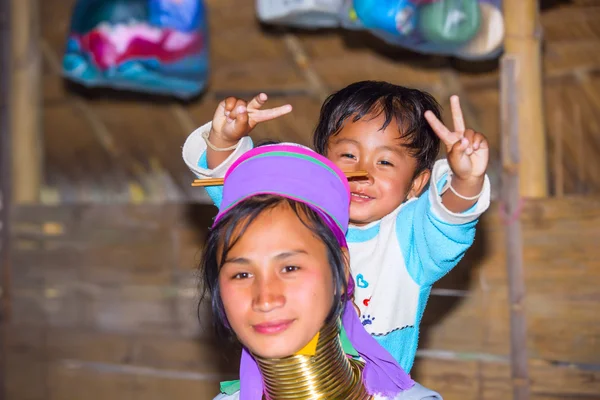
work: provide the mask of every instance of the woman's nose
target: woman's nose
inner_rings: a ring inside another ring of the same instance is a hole
[[[285,304],[285,297],[282,283],[275,277],[271,278],[260,278],[255,281],[253,304],[253,310],[260,312],[268,312],[281,307]]]

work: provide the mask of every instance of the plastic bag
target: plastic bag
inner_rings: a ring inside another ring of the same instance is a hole
[[[418,52],[442,55],[452,55],[467,59],[477,59],[494,58],[501,52],[504,34],[504,24],[500,1],[480,0],[353,0],[353,7],[346,18],[359,20],[364,28],[388,43]]]
[[[256,0],[258,15],[263,22],[316,28],[341,26],[346,29],[359,30],[366,30],[390,44],[410,49],[416,52],[443,55],[451,55],[466,59],[487,59],[496,57],[501,53],[504,34],[504,23],[501,7],[501,0],[323,0]],[[337,8],[337,18],[333,17]]]
[[[256,9],[259,19],[264,22],[269,24],[284,25],[305,28],[329,28],[339,26],[340,20],[340,12],[344,0],[256,0]]]
[[[89,87],[106,87],[187,98],[197,95],[205,88],[209,70],[208,43],[205,6],[202,0],[78,0],[73,11],[70,30],[63,59],[63,73],[66,78]]]

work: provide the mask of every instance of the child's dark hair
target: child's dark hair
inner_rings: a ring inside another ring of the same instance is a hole
[[[308,229],[323,242],[327,250],[328,261],[331,268],[334,285],[334,301],[326,322],[339,317],[344,309],[344,295],[347,291],[347,282],[344,253],[334,234],[319,214],[307,205],[293,200],[273,195],[257,195],[239,203],[226,214],[209,233],[203,253],[200,269],[202,279],[201,296],[200,304],[209,295],[211,299],[212,310],[216,330],[219,338],[232,333],[225,314],[219,287],[219,273],[229,251],[245,233],[251,223],[262,213],[283,205],[289,206]]]
[[[258,141],[255,146],[256,147],[260,147],[270,145],[280,144],[282,142],[278,140],[268,139],[264,139],[259,141]]]
[[[361,81],[350,85],[329,96],[321,107],[320,118],[313,137],[313,146],[318,153],[325,155],[330,138],[339,132],[348,118],[355,122],[366,116],[377,116],[384,112],[385,118],[382,130],[395,120],[401,130],[399,138],[406,140],[406,147],[410,149],[411,155],[418,160],[415,176],[424,170],[432,168],[438,154],[440,145],[440,140],[430,126],[424,117],[425,111],[430,110],[441,120],[441,107],[434,97],[425,92],[379,81]]]

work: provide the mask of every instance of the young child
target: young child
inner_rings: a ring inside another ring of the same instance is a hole
[[[417,349],[420,322],[433,284],[456,266],[473,242],[478,218],[489,207],[490,187],[486,172],[488,161],[488,143],[483,135],[465,127],[458,99],[455,95],[450,100],[455,131],[451,131],[441,123],[438,103],[428,93],[383,82],[364,81],[352,84],[330,96],[322,107],[319,122],[314,135],[314,148],[345,171],[365,170],[368,174],[368,179],[351,181],[350,226],[346,236],[349,246],[351,271],[356,283],[355,302],[366,330],[394,356],[407,372],[411,369]],[[268,110],[260,110],[268,98],[261,93],[247,104],[242,100],[229,97],[218,106],[212,122],[200,127],[189,136],[183,148],[183,157],[187,165],[199,178],[221,176],[239,156],[253,147],[252,141],[247,135],[258,123],[279,117],[291,111],[291,106],[287,105]],[[207,190],[218,207],[221,203],[222,188],[212,187]],[[436,160],[441,140],[447,148],[447,160]],[[431,177],[433,182],[426,190]]]

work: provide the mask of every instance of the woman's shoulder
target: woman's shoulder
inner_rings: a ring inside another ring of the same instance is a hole
[[[429,389],[428,389],[417,383],[410,389],[402,392],[392,399],[378,396],[374,396],[374,400],[443,400],[442,396],[438,393]]]

